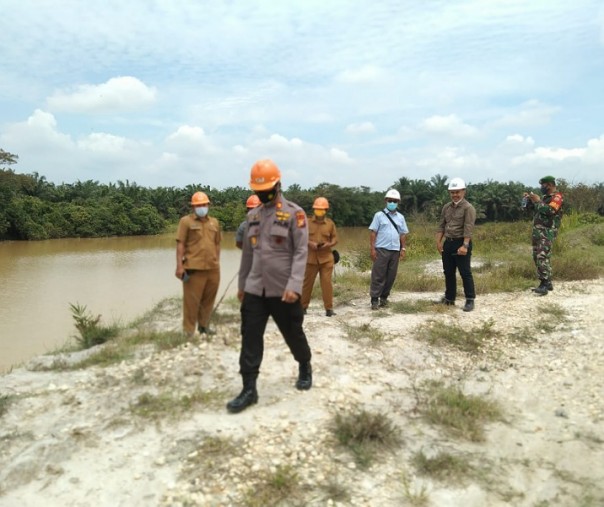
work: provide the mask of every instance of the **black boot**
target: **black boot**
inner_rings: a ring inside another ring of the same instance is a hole
[[[474,310],[474,300],[471,299],[467,299],[463,309],[464,312],[469,312]]]
[[[296,388],[300,390],[309,390],[312,385],[312,368],[310,362],[303,363],[299,363],[299,375],[296,384]]]
[[[553,285],[551,281],[547,281],[547,289],[548,291],[552,291],[554,290]]]
[[[547,288],[548,282],[545,280],[541,280],[541,281],[540,285],[536,288],[533,289],[533,293],[534,292],[539,295],[547,295],[548,291],[548,286]]]
[[[256,377],[243,378],[243,388],[240,394],[235,398],[227,403],[226,407],[229,413],[238,413],[250,406],[258,402],[258,394],[256,388]]]

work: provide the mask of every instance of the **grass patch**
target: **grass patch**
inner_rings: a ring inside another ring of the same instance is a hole
[[[281,504],[288,505],[296,504],[296,500],[301,501],[300,497],[303,490],[298,476],[293,466],[289,465],[277,466],[274,471],[268,471],[259,475],[254,485],[246,491],[243,500],[243,505],[250,507],[260,507],[273,506]]]
[[[550,333],[554,331],[558,325],[566,322],[568,314],[566,310],[556,303],[552,303],[550,304],[543,304],[538,307],[538,313],[540,317],[535,324],[536,331]]]
[[[358,341],[366,339],[374,343],[384,342],[385,334],[371,325],[371,323],[366,323],[358,325],[351,325],[347,323],[343,323],[344,330],[348,338],[354,341]]]
[[[430,312],[445,313],[451,308],[441,304],[436,304],[432,301],[428,300],[404,300],[402,301],[394,302],[390,303],[390,308],[394,313],[407,314],[414,314]]]
[[[429,496],[425,485],[414,485],[407,473],[403,473],[401,479],[403,491],[403,496],[405,500],[405,505],[409,505],[415,507],[422,507],[430,505]]]
[[[475,354],[483,350],[484,346],[495,338],[501,334],[494,327],[494,321],[490,318],[480,326],[469,329],[455,324],[448,324],[442,321],[430,321],[423,325],[416,328],[415,333],[418,339],[424,340],[428,341],[431,345],[442,346],[449,346],[468,353]]]
[[[449,434],[472,441],[478,442],[484,440],[484,424],[502,419],[502,412],[500,407],[497,403],[478,396],[466,395],[457,387],[445,386],[440,382],[429,382],[425,391],[426,398],[419,408],[423,416],[428,422],[442,426]]]
[[[226,467],[230,458],[238,453],[238,446],[235,440],[229,437],[225,437],[207,436],[193,452],[188,453],[180,475],[184,479],[190,482],[198,481],[203,482],[206,471],[210,471],[215,472]]]
[[[419,475],[428,476],[439,481],[459,483],[473,473],[474,469],[467,459],[463,457],[444,452],[441,452],[432,457],[426,456],[422,451],[420,451],[413,456],[413,463]]]
[[[174,417],[199,405],[208,405],[214,403],[218,400],[222,400],[225,396],[225,393],[214,391],[205,391],[196,390],[191,394],[183,395],[179,397],[173,395],[169,393],[161,393],[156,395],[149,393],[142,393],[135,402],[130,404],[130,411],[134,414],[141,417],[151,419],[159,419],[167,416]]]
[[[369,467],[379,452],[388,449],[399,446],[402,442],[399,429],[386,414],[369,412],[364,410],[356,410],[345,413],[337,413],[334,418],[331,429],[339,444],[351,452],[360,468],[365,469]]]

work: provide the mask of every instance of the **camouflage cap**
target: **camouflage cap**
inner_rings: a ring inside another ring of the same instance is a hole
[[[539,184],[550,183],[554,184],[555,186],[556,182],[555,177],[554,177],[550,175],[542,177],[539,181]]]

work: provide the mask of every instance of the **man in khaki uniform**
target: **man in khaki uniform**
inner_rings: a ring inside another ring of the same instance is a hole
[[[205,334],[214,334],[208,326],[220,281],[220,268],[219,264],[221,235],[220,225],[217,219],[208,216],[210,201],[207,195],[202,192],[197,192],[192,196],[191,203],[194,212],[181,218],[177,228],[176,269],[175,276],[183,281],[183,330],[186,335],[194,336],[196,324],[200,333]]]
[[[307,390],[312,387],[311,353],[303,328],[303,311],[300,301],[307,256],[308,234],[306,215],[300,207],[284,198],[281,193],[280,172],[272,160],[260,160],[252,166],[250,186],[258,196],[262,204],[248,213],[239,272],[238,297],[241,302],[241,324],[242,340],[239,364],[244,388],[237,397],[227,403],[227,411],[237,413],[258,401],[256,382],[262,361],[264,346],[263,336],[269,317],[273,318],[299,366],[299,374],[296,384],[296,389]]]
[[[466,189],[465,182],[460,178],[453,178],[448,185],[448,190],[452,201],[444,205],[441,214],[441,218],[436,235],[436,243],[437,251],[441,254],[446,286],[445,294],[440,303],[447,305],[455,305],[457,288],[456,271],[459,270],[463,285],[466,302],[462,310],[468,312],[474,310],[476,293],[471,268],[472,242],[471,240],[475,224],[476,212],[473,206],[465,199]]]
[[[334,265],[334,257],[331,249],[337,244],[337,238],[336,227],[333,221],[325,216],[329,206],[328,199],[319,196],[313,203],[313,216],[308,223],[309,236],[308,251],[302,296],[302,304],[305,314],[310,302],[313,286],[317,275],[319,273],[323,302],[327,317],[334,316],[333,305],[333,295],[332,276]]]

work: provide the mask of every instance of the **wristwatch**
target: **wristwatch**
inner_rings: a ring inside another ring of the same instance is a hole
[[[468,243],[463,243],[463,246],[467,249],[469,248],[470,244]]]

